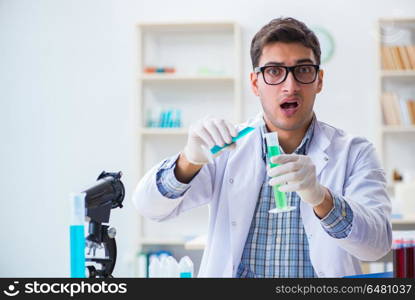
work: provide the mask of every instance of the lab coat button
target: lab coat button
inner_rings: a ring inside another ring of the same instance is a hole
[[[330,159],[328,157],[324,157],[324,160],[327,161]]]
[[[229,181],[229,183],[233,184],[234,181],[233,178],[230,178]]]

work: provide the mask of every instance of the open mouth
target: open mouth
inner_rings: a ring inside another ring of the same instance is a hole
[[[290,109],[297,108],[299,104],[298,103],[297,101],[288,101],[290,102],[286,102],[280,105],[281,108],[284,109]]]
[[[290,101],[286,101],[280,105],[281,109],[282,112],[284,116],[289,118],[294,116],[297,113],[299,105],[300,105],[299,101],[295,100],[288,100]]]

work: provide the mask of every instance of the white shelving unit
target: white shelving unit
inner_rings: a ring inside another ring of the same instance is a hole
[[[393,168],[402,171],[405,167],[415,168],[415,161],[413,158],[413,151],[415,148],[415,126],[405,125],[386,125],[383,116],[381,101],[382,92],[394,92],[401,96],[408,96],[408,91],[415,83],[415,70],[387,70],[383,69],[381,51],[383,45],[396,46],[408,43],[408,40],[403,42],[400,28],[412,31],[412,39],[411,44],[415,44],[415,19],[380,19],[377,25],[378,37],[378,51],[377,55],[378,61],[378,99],[376,107],[378,128],[377,139],[377,150],[387,175],[387,188],[392,200],[393,211],[400,210],[397,209],[399,201],[395,200],[395,184],[392,179]],[[362,262],[364,273],[370,273],[386,271],[390,271],[392,258],[391,252],[376,262]],[[406,230],[415,228],[415,220],[405,217],[398,219],[392,218],[392,224],[393,230]],[[412,96],[415,99],[415,89],[413,89]],[[385,30],[389,30],[388,34],[384,34]]]
[[[381,70],[381,74],[380,72],[382,78],[408,78],[412,79],[415,78],[415,71],[409,70],[400,71],[398,70]]]
[[[403,125],[386,125],[383,116],[381,101],[382,92],[394,92],[401,96],[407,96],[408,87],[414,86],[415,80],[415,70],[384,70],[382,64],[382,46],[387,45],[396,46],[409,41],[402,41],[399,33],[400,28],[409,29],[412,31],[415,27],[415,19],[380,19],[377,25],[378,36],[377,40],[378,44],[378,51],[377,55],[378,61],[378,99],[376,107],[378,128],[376,148],[387,176],[387,188],[392,200],[393,211],[395,211],[398,203],[395,199],[395,184],[392,179],[392,173],[394,169],[401,170],[406,167],[411,167],[415,168],[415,161],[412,154],[415,147],[415,126]],[[362,262],[363,273],[371,273],[387,271],[391,271],[392,254],[390,253],[376,262]],[[415,228],[415,220],[404,217],[400,219],[392,218],[392,224],[393,230],[406,230]],[[384,35],[384,30],[389,28],[389,32],[395,35]],[[412,95],[415,99],[415,88]],[[415,40],[412,40],[412,44],[415,44]],[[391,26],[395,29],[390,31]],[[385,42],[385,38],[390,40]],[[401,94],[404,89],[405,93]]]
[[[167,157],[180,151],[185,145],[189,125],[208,114],[225,118],[233,122],[240,122],[242,114],[241,94],[241,33],[238,24],[231,22],[201,22],[195,23],[178,22],[174,23],[137,23],[138,52],[138,72],[137,76],[139,124],[137,124],[140,165],[138,166],[140,177],[153,166]],[[140,217],[140,225],[139,247],[148,246],[154,247],[163,246],[185,245],[189,241],[203,235],[207,231],[208,207],[202,207],[190,211],[172,220],[158,223]],[[182,128],[146,128],[148,112],[154,112],[169,108],[182,110]],[[175,73],[146,73],[145,68],[153,66],[175,68]]]
[[[378,23],[378,82],[379,86],[377,112],[379,128],[377,149],[387,175],[388,185],[388,189],[393,200],[394,198],[394,183],[392,179],[392,174],[394,169],[401,171],[407,168],[415,169],[415,160],[413,155],[415,147],[415,125],[385,125],[382,115],[381,96],[383,92],[395,92],[398,96],[415,98],[415,70],[386,70],[382,68],[381,46],[401,46],[409,43],[415,45],[415,19],[408,18],[404,19],[380,19]],[[415,226],[415,220],[405,219],[394,219],[392,224],[397,225],[403,224]],[[396,200],[392,205],[397,205]]]

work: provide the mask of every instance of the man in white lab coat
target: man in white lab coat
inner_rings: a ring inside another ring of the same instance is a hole
[[[253,71],[250,75],[252,91],[261,101],[263,113],[237,127],[222,119],[206,118],[191,126],[184,150],[155,166],[140,180],[132,199],[142,216],[161,221],[172,218],[187,210],[206,204],[210,204],[210,215],[208,237],[199,273],[199,277],[339,277],[361,273],[360,262],[376,260],[387,254],[391,246],[390,201],[386,192],[386,179],[372,144],[364,138],[351,136],[340,130],[317,120],[313,110],[315,98],[323,87],[323,72],[320,68],[320,47],[316,36],[301,22],[292,18],[278,18],[264,26],[253,38],[251,48]],[[294,211],[276,214],[267,213],[275,206],[272,185],[286,193],[289,205],[297,207]],[[253,126],[255,130],[211,159],[205,150],[217,145],[222,146],[246,126]],[[269,159],[264,134],[277,131],[281,155]],[[271,162],[278,165],[272,168],[267,167]]]

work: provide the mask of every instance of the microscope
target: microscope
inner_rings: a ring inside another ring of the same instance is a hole
[[[123,184],[120,179],[122,175],[122,172],[114,173],[108,173],[104,171],[97,178],[98,181],[96,185],[84,191],[85,195],[85,214],[88,225],[88,234],[86,238],[86,246],[88,250],[85,260],[89,278],[112,278],[112,273],[114,269],[116,261],[117,251],[115,239],[116,230],[108,224],[111,210],[118,207],[123,208],[122,204],[125,194],[125,189]],[[96,249],[104,249],[105,257],[96,257]],[[95,265],[100,265],[102,268],[96,268]]]

